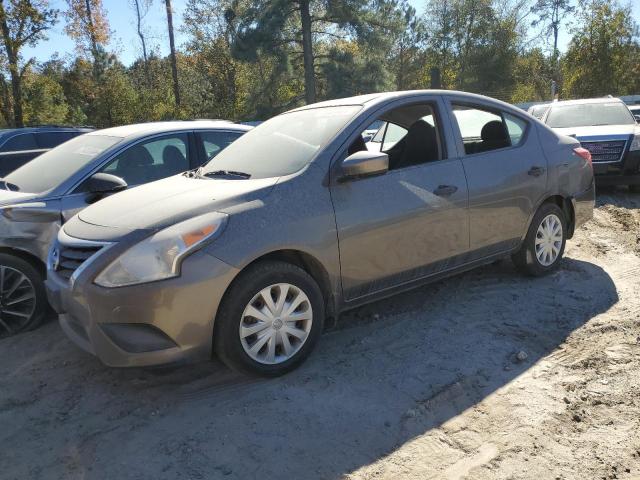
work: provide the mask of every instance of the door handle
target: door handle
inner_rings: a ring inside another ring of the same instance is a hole
[[[458,187],[450,185],[439,185],[434,191],[433,193],[438,196],[445,197],[453,195],[458,189]]]
[[[537,177],[541,176],[545,171],[545,168],[538,166],[532,166],[527,173],[532,176]]]

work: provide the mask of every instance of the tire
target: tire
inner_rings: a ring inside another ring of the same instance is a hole
[[[536,276],[541,276],[549,273],[557,269],[563,255],[566,243],[567,231],[567,222],[564,211],[556,205],[551,203],[545,203],[538,210],[534,216],[526,236],[520,248],[512,257],[513,262],[518,269],[527,275]],[[558,246],[558,241],[552,242],[557,250],[557,254],[552,246],[548,257],[544,253],[541,258],[536,253],[536,240],[538,236],[538,230],[548,218],[551,218],[550,222],[559,221],[561,232],[561,238]]]
[[[306,271],[292,264],[276,261],[265,261],[250,267],[239,275],[223,298],[215,323],[213,343],[215,353],[230,368],[245,373],[271,377],[280,376],[298,367],[310,354],[322,333],[324,321],[324,300],[318,284]],[[298,306],[287,315],[281,313],[298,302]],[[271,297],[271,304],[263,299]],[[286,320],[294,316],[300,320]],[[278,301],[285,297],[280,307]],[[284,344],[288,344],[288,355]],[[240,335],[243,328],[245,336]]]
[[[31,330],[41,325],[48,305],[42,276],[33,265],[21,258],[8,254],[0,254],[0,338],[8,337],[13,335]]]

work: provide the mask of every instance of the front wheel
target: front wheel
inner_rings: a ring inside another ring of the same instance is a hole
[[[231,368],[247,373],[269,376],[277,376],[289,372],[302,363],[311,352],[323,330],[324,316],[324,303],[321,291],[314,279],[303,269],[286,262],[270,262],[258,263],[239,275],[222,301],[216,321],[214,335],[214,349],[221,360]]]
[[[40,325],[46,311],[47,303],[42,276],[31,264],[21,258],[6,254],[0,254],[0,338],[7,337],[33,329]]]
[[[566,242],[567,223],[563,210],[554,204],[546,203],[541,206],[535,214],[521,248],[512,256],[512,260],[518,269],[529,275],[539,276],[549,273],[557,268],[563,255]]]

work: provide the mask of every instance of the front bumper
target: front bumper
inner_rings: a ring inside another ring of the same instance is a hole
[[[60,323],[63,330],[72,341],[85,350],[95,355],[106,365],[119,367],[156,365],[211,356],[213,326],[220,300],[238,270],[201,250],[187,257],[183,262],[180,277],[144,284],[114,288],[105,288],[92,283],[95,276],[118,254],[108,251],[88,261],[76,277],[68,280],[49,270],[45,284],[50,304],[60,315]]]
[[[620,162],[606,163],[593,162],[594,173],[597,185],[605,186],[626,185],[640,185],[640,151],[628,151]]]

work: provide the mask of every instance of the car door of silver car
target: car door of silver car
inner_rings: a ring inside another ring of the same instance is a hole
[[[458,101],[453,97],[450,104],[451,121],[456,132],[458,149],[461,153],[469,190],[470,245],[472,252],[471,259],[477,259],[517,247],[526,230],[529,219],[545,193],[547,180],[547,162],[530,121],[512,111],[495,109],[479,103],[469,103],[468,99]]]
[[[332,183],[331,191],[335,212],[339,243],[343,292],[346,300],[350,301],[413,281],[449,268],[453,257],[460,256],[468,250],[469,243],[466,178],[460,159],[447,154],[445,135],[446,122],[441,122],[438,108],[439,102],[435,98],[430,101],[393,108],[382,113],[380,119],[397,124],[403,123],[408,133],[387,152],[390,156],[390,168],[388,172],[378,176]],[[355,151],[367,149],[363,142],[360,146],[357,133],[346,151],[340,155],[341,161]]]

